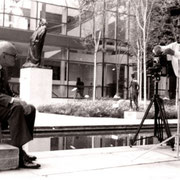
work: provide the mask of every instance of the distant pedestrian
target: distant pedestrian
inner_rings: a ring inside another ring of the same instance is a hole
[[[132,102],[133,100],[136,107],[136,111],[140,110],[139,109],[138,104],[138,99],[139,89],[139,85],[137,81],[136,79],[135,81],[135,74],[133,74],[131,75],[132,79],[129,87],[130,89],[130,109],[133,110],[133,107]]]
[[[76,86],[77,90],[76,91],[76,97],[77,99],[79,95],[80,98],[84,98],[84,83],[85,82],[81,81],[80,77],[77,78]]]

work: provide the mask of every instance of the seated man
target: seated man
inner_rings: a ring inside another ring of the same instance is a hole
[[[38,168],[41,166],[38,164],[32,162],[37,159],[35,158],[37,157],[27,155],[23,149],[22,146],[28,142],[33,139],[33,131],[34,127],[35,117],[36,110],[34,106],[26,104],[27,103],[23,101],[19,98],[15,97],[13,97],[13,93],[10,88],[8,82],[6,72],[6,67],[14,66],[15,65],[16,53],[16,48],[9,42],[4,41],[0,42],[0,121],[2,125],[2,128],[6,128],[9,126],[10,133],[11,139],[11,144],[19,148],[19,167],[26,168]]]

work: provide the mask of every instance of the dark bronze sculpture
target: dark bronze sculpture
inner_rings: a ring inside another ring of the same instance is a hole
[[[132,101],[133,101],[136,107],[136,111],[140,110],[139,109],[138,104],[138,99],[139,89],[139,85],[137,81],[136,79],[135,81],[135,74],[133,74],[131,75],[132,79],[129,87],[130,89],[130,109],[133,110],[133,108]]]
[[[47,30],[47,23],[45,19],[41,19],[39,25],[32,35],[30,39],[30,44],[28,52],[28,55],[25,64],[23,64],[23,67],[39,67],[41,64],[41,56],[43,47],[46,34]]]

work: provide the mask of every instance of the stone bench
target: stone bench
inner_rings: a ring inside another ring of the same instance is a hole
[[[3,132],[1,128],[1,122],[0,125],[0,171],[5,170],[10,170],[18,168],[19,164],[19,150],[18,148],[7,144],[1,143],[2,135],[3,137]]]

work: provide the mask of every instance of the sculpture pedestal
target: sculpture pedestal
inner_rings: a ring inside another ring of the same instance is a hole
[[[130,120],[142,119],[144,114],[144,112],[134,111],[124,111],[124,119],[132,119]]]
[[[18,168],[19,164],[19,149],[16,147],[6,144],[0,144],[0,171],[5,170],[9,170]]]
[[[40,105],[46,104],[50,102],[52,97],[52,71],[51,69],[35,68],[22,68],[20,72],[20,98],[30,104],[33,104],[36,108],[39,104]]]

